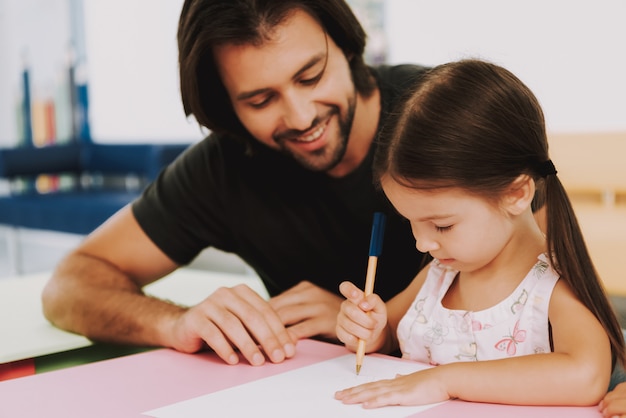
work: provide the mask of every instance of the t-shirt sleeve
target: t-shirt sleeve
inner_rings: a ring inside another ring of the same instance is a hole
[[[140,226],[147,235],[167,256],[180,265],[188,264],[205,248],[212,246],[226,250],[233,244],[228,241],[225,200],[224,194],[219,191],[223,184],[223,172],[218,148],[213,143],[211,136],[198,143],[192,146],[171,164],[162,171],[155,181],[148,185],[140,197],[132,203],[132,212]]]

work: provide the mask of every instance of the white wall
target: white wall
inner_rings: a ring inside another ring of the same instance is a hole
[[[544,108],[550,130],[565,132],[596,131],[626,131],[626,0],[526,0],[522,1],[486,0],[384,0],[389,63],[414,62],[432,65],[467,56],[478,56],[506,66],[520,77],[536,93]],[[97,141],[132,141],[136,142],[187,141],[199,139],[203,136],[195,122],[184,117],[179,91],[177,70],[176,29],[182,0],[83,0],[84,4],[92,137]],[[38,73],[51,72],[62,65],[63,52],[53,52],[63,48],[69,31],[66,10],[68,0],[0,0],[0,146],[11,143],[15,135],[15,102],[19,80],[20,62],[19,52],[24,39],[31,44],[57,46],[42,48],[50,53],[32,57],[34,82]]]
[[[91,127],[94,140],[148,142],[186,141],[201,139],[203,135],[194,119],[186,120],[179,92],[178,75],[176,33],[182,0],[85,0],[85,22],[87,57],[90,85]]]
[[[188,142],[201,139],[204,135],[194,120],[185,118],[179,92],[177,58],[176,31],[182,0],[83,0],[84,20],[91,131],[94,142]],[[66,69],[67,49],[71,37],[69,9],[69,2],[82,0],[0,0],[0,146],[9,146],[15,143],[17,135],[16,109],[20,94],[21,60],[22,50],[28,50],[31,74],[31,91],[33,99],[55,82],[58,73]]]
[[[386,21],[389,50],[388,60],[393,63],[416,62],[431,65],[466,57],[480,57],[505,66],[513,72],[533,90],[543,106],[549,131],[566,132],[626,131],[626,0],[532,0],[516,1],[494,0],[386,0]]]

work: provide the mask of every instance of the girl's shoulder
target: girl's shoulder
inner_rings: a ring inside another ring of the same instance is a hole
[[[420,290],[421,293],[429,293],[435,295],[440,295],[442,292],[445,293],[452,283],[459,272],[440,263],[437,259],[433,259],[424,270],[426,270]]]

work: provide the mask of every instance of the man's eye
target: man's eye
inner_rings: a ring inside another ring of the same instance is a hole
[[[256,109],[259,109],[265,107],[271,100],[271,96],[269,96],[260,101],[250,102],[249,103],[250,106]]]
[[[324,72],[319,73],[319,74],[312,78],[307,79],[303,79],[299,82],[302,84],[307,86],[317,84],[322,77],[323,73]]]

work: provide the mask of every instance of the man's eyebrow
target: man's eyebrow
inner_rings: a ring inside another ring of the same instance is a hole
[[[321,53],[314,56],[308,61],[293,75],[292,80],[294,80],[301,76],[301,74],[305,72],[315,65],[327,57],[325,53]],[[245,100],[252,98],[257,95],[266,93],[272,89],[269,88],[263,88],[254,90],[240,93],[234,98],[238,101]]]
[[[328,55],[324,52],[314,56],[307,62],[301,68],[292,78],[294,80],[298,78],[305,72],[312,67],[318,63],[324,60],[327,56]]]

